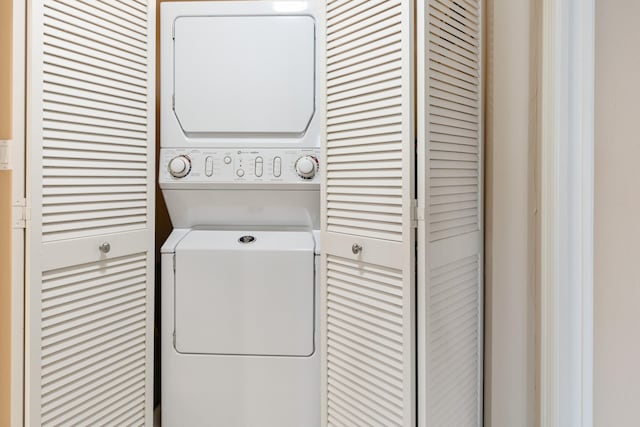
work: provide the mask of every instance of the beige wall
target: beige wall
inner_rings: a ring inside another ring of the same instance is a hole
[[[640,174],[640,22],[640,2],[636,0],[596,0],[596,68],[595,151],[595,291],[594,418],[596,427],[614,426],[619,427],[640,425]]]
[[[11,124],[12,120],[11,107],[11,92],[12,82],[11,78],[12,56],[12,0],[0,0],[0,139],[7,139],[11,138]]]
[[[11,222],[11,196],[12,192],[11,171],[0,170],[0,427],[8,426],[10,421],[11,364]],[[12,0],[0,0],[0,139],[10,139],[12,135],[11,93],[12,83]]]
[[[537,105],[537,15],[537,0],[487,0],[487,59],[486,186],[486,302],[485,425],[493,427],[533,426],[535,422],[535,254],[535,212],[536,200],[535,177]]]

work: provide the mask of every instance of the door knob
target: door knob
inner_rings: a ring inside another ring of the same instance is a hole
[[[355,242],[352,246],[352,250],[353,254],[357,254],[356,255],[362,252],[363,248],[362,246],[356,243]]]
[[[107,242],[103,242],[99,247],[99,250],[103,253],[105,254],[109,252],[111,248],[110,245],[111,244]]]

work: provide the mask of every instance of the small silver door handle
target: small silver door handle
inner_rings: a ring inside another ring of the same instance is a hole
[[[99,246],[99,250],[103,253],[105,254],[109,253],[111,248],[110,243],[106,242],[104,242]]]
[[[362,246],[356,243],[355,242],[352,246],[352,250],[353,254],[357,254],[356,255],[362,252],[363,248]]]

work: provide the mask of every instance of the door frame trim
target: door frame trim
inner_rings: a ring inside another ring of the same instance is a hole
[[[542,69],[540,170],[541,174],[540,273],[539,394],[539,424],[551,426],[591,426],[593,422],[593,244],[594,156],[594,102],[595,0],[544,0],[542,8]]]
[[[15,427],[24,425],[24,396],[25,386],[24,382],[25,356],[24,347],[25,317],[25,222],[29,217],[28,207],[25,202],[25,193],[26,169],[25,165],[26,147],[25,143],[26,99],[26,39],[27,35],[26,18],[26,2],[13,1],[12,12],[12,95],[12,138],[10,146],[12,177],[12,208],[11,261],[11,369],[10,425]]]

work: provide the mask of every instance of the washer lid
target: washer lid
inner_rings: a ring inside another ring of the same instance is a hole
[[[184,132],[189,135],[240,137],[265,135],[299,136],[304,134],[314,113],[315,103],[315,22],[311,16],[184,16],[176,18],[174,25],[174,110]]]
[[[217,231],[194,230],[188,233],[176,247],[175,257],[175,349],[182,353],[277,356],[310,356],[314,351],[314,295],[315,283],[314,260],[314,241],[311,232]]]

